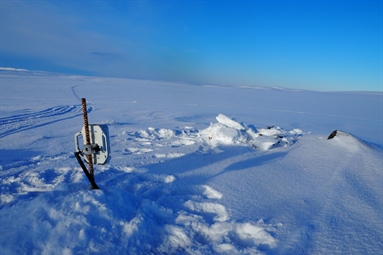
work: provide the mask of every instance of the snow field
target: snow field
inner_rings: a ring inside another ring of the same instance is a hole
[[[383,193],[382,186],[383,180],[382,95],[375,93],[328,93],[266,89],[258,90],[236,87],[182,85],[173,83],[92,77],[64,76],[42,73],[24,72],[20,74],[2,71],[0,78],[0,124],[0,190],[0,245],[2,254],[377,254],[383,250]],[[102,190],[89,190],[90,185],[73,156],[74,148],[73,137],[82,127],[81,109],[78,100],[81,96],[87,98],[90,123],[108,124],[112,154],[109,164],[95,167],[95,179]],[[330,141],[326,138],[333,129],[345,130]]]

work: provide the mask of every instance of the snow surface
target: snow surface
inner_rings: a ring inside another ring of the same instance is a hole
[[[258,88],[212,86],[198,86],[165,82],[63,75],[7,69],[0,69],[0,185],[1,189],[0,210],[0,254],[383,254],[383,95],[379,92],[321,92]],[[80,97],[87,98],[90,124],[108,124],[111,144],[111,161],[103,166],[95,166],[95,179],[101,190],[92,190],[74,156],[74,134],[83,127]],[[326,137],[335,129],[345,131],[330,140]]]

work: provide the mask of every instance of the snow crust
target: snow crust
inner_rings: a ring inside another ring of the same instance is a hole
[[[379,93],[331,93],[236,87],[202,86],[162,82],[93,77],[70,76],[5,69],[0,69],[0,226],[0,254],[380,254],[383,249],[383,138],[382,111],[383,95]],[[83,127],[80,97],[87,97],[89,123],[108,124],[111,143],[111,159],[108,164],[95,167],[95,179],[101,190],[89,190],[90,185],[74,157],[73,135]],[[334,129],[343,130],[330,140],[326,138]]]

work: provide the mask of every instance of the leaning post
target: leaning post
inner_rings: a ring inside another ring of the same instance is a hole
[[[82,109],[84,122],[85,140],[85,146],[86,144],[89,149],[91,146],[90,135],[89,130],[89,126],[87,112],[86,99],[84,98],[81,99],[82,103]],[[89,167],[89,172],[87,175],[87,171],[84,170],[84,171],[88,178],[91,184],[93,189],[99,189],[99,188],[95,182],[94,176],[94,172],[92,154],[90,153],[87,155]],[[85,168],[83,167],[82,167],[83,169]],[[78,157],[77,155],[76,158]]]
[[[87,112],[86,99],[84,98],[82,98],[82,109],[84,122],[85,136],[85,144],[89,146],[91,145],[90,138],[89,130],[89,126]],[[92,154],[91,153],[86,157],[88,157],[89,169],[89,173],[92,179],[94,179],[94,172],[93,165]]]
[[[86,99],[82,97],[82,109],[84,122],[84,126],[81,131],[76,133],[74,137],[75,143],[75,147],[76,151],[74,154],[77,160],[92,186],[92,189],[100,189],[95,182],[94,173],[94,164],[103,165],[108,162],[110,158],[109,156],[110,150],[109,133],[107,125],[95,124],[89,124],[88,121]],[[83,146],[81,149],[80,140],[81,135],[83,138]],[[83,160],[87,162],[89,166],[89,172],[84,163]]]

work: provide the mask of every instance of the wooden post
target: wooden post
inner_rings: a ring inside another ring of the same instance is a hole
[[[86,100],[85,98],[82,98],[82,108],[84,121],[85,137],[85,141],[86,145],[91,145],[90,139],[89,128],[87,113]],[[89,173],[91,180],[92,178],[91,183],[94,182],[94,172],[93,165],[92,154],[88,154]],[[96,184],[96,187],[92,187],[97,189],[98,188]],[[92,185],[94,186],[93,183]]]

